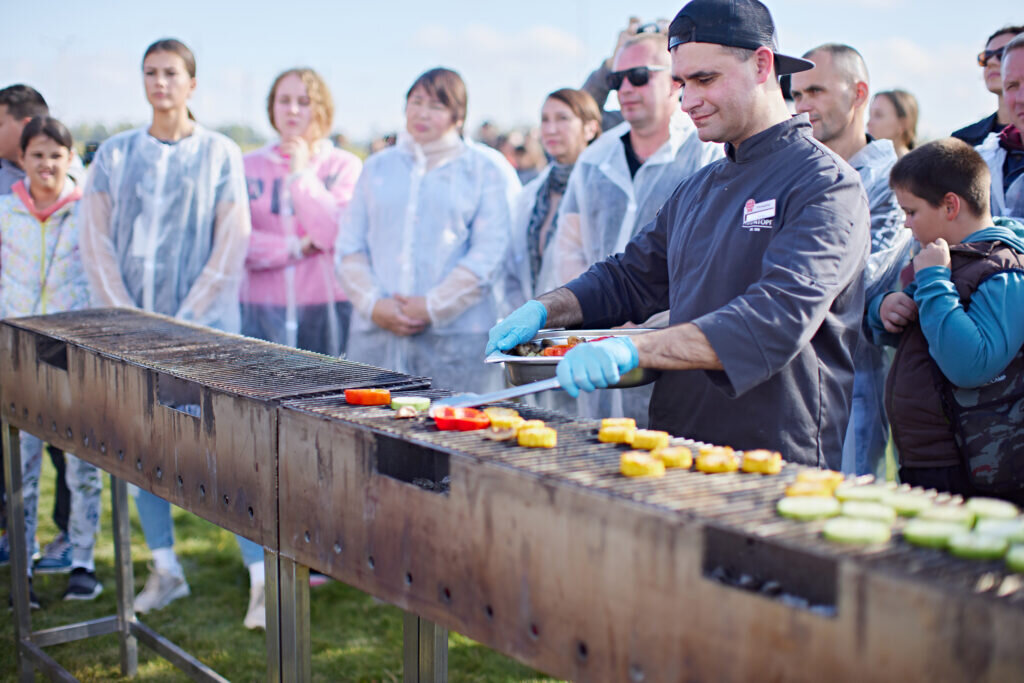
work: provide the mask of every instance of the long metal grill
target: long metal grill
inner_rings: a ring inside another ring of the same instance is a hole
[[[530,449],[484,439],[480,433],[440,433],[427,420],[396,420],[390,409],[349,406],[339,394],[344,387],[371,386],[437,397],[428,380],[215,332],[136,312],[101,310],[5,321],[0,338],[12,354],[0,360],[5,376],[3,411],[14,426],[47,431],[55,444],[280,553],[280,561],[298,561],[556,675],[577,680],[816,680],[824,669],[838,680],[864,680],[864,662],[885,661],[888,668],[868,671],[873,680],[1006,680],[1024,677],[1024,650],[1018,645],[1024,622],[1019,579],[997,563],[971,563],[895,541],[867,549],[834,545],[820,539],[820,526],[779,519],[773,509],[799,468],[788,466],[777,476],[670,471],[660,479],[625,479],[618,474],[621,446],[596,441],[596,423],[517,405],[524,417],[544,419],[559,431],[557,449]],[[181,395],[202,408],[198,418],[175,409]],[[746,639],[765,643],[764,648],[735,646]]]
[[[901,517],[894,527],[893,539],[886,544],[866,547],[841,545],[822,539],[821,532],[824,522],[797,522],[779,517],[774,508],[789,484],[793,483],[801,466],[787,464],[779,475],[732,473],[708,474],[687,470],[669,469],[662,478],[624,478],[619,472],[619,458],[630,447],[597,441],[598,421],[568,419],[565,415],[522,404],[511,403],[495,404],[517,409],[526,419],[542,419],[558,431],[558,446],[553,449],[520,447],[512,442],[496,442],[483,438],[480,432],[439,432],[429,419],[396,420],[391,410],[350,406],[340,396],[291,401],[289,407],[359,424],[440,450],[519,468],[541,477],[606,493],[611,497],[648,505],[682,515],[688,519],[712,522],[773,543],[829,558],[851,558],[873,568],[908,575],[923,581],[932,581],[947,588],[971,592],[1024,608],[1024,583],[1019,575],[1008,570],[1002,561],[964,561],[939,550],[916,548],[898,539],[906,520]],[[400,392],[441,398],[451,392],[435,391]],[[940,493],[939,500],[948,499],[950,495]]]

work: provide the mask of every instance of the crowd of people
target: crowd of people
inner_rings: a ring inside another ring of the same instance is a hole
[[[475,393],[501,388],[503,376],[481,356],[529,340],[541,327],[644,327],[655,331],[579,345],[557,365],[562,391],[540,400],[587,417],[629,416],[650,427],[738,448],[775,448],[792,462],[861,474],[877,472],[892,434],[903,480],[966,495],[983,492],[1020,501],[1024,487],[1021,414],[1024,377],[1024,226],[1024,26],[1004,27],[990,36],[977,60],[998,106],[994,115],[923,146],[916,139],[918,103],[903,89],[871,93],[868,66],[854,46],[828,42],[796,58],[779,52],[771,15],[758,1],[692,0],[670,23],[629,21],[609,58],[578,88],[558,88],[539,103],[539,140],[501,136],[487,126],[476,142],[464,131],[469,97],[459,73],[442,67],[423,72],[405,92],[405,129],[363,161],[330,142],[335,107],[325,81],[311,68],[286,69],[270,84],[266,113],[279,139],[249,154],[196,120],[187,104],[197,85],[193,52],[174,38],[155,42],[143,53],[142,77],[152,121],[102,142],[86,170],[75,155],[71,135],[33,88],[19,83],[0,89],[0,316],[36,315],[100,305],[136,308],[230,332],[432,378],[436,386]],[[54,517],[61,534],[43,549],[29,572],[70,572],[65,599],[93,599],[102,591],[93,560],[101,484],[96,467],[50,448],[59,479]],[[177,556],[169,502],[137,489],[133,494],[153,563],[135,610],[159,609],[191,592]],[[21,438],[26,535],[34,553],[42,443],[26,434]],[[264,627],[262,548],[238,537],[252,588],[245,626]],[[594,393],[637,365],[662,371],[654,386]],[[619,109],[604,107],[613,90]]]

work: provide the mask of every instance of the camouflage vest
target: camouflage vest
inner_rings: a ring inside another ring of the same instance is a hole
[[[916,320],[903,333],[886,387],[886,407],[892,424],[894,441],[900,456],[901,465],[912,467],[964,466],[972,485],[979,492],[995,494],[1024,489],[1024,349],[1019,350],[1006,368],[988,384],[972,388],[955,387],[942,373],[928,352],[928,344]],[[1000,242],[983,242],[957,245],[951,248],[952,279],[965,310],[969,309],[971,296],[984,281],[998,273],[1012,270],[1024,272],[1024,256]]]

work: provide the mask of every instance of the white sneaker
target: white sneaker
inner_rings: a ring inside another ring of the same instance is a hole
[[[169,572],[162,571],[149,564],[150,573],[143,589],[135,598],[134,611],[140,614],[144,614],[156,609],[160,609],[177,599],[190,595],[190,588],[183,576],[177,576]]]
[[[259,629],[266,630],[265,587],[263,583],[252,584],[250,591],[250,599],[246,615],[243,622],[245,627],[250,630]]]

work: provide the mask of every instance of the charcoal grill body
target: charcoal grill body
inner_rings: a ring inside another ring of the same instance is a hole
[[[622,446],[596,443],[596,423],[573,421],[557,415],[521,408],[525,416],[547,418],[559,435],[558,449],[530,449],[483,440],[479,433],[438,433],[432,426],[395,420],[384,409],[351,407],[330,398],[283,403],[279,420],[283,458],[280,462],[281,554],[476,640],[550,674],[576,681],[867,681],[1024,680],[1024,610],[1019,579],[997,563],[974,564],[896,542],[870,549],[838,547],[820,539],[821,524],[801,524],[778,518],[773,509],[798,467],[776,477],[671,471],[661,480],[626,480],[617,474]],[[428,484],[447,475],[450,486],[439,491]],[[304,500],[300,514],[290,514],[288,500]],[[772,591],[742,589],[743,582]],[[723,584],[723,574],[740,580]]]
[[[424,385],[424,380],[181,323],[166,317],[121,309],[98,309],[5,321],[0,328],[0,404],[10,446],[6,453],[18,453],[18,429],[29,432],[109,472],[118,534],[118,614],[92,630],[68,627],[43,638],[47,645],[120,629],[126,653],[121,664],[127,675],[135,671],[135,636],[199,679],[221,680],[215,673],[135,620],[132,608],[134,592],[128,543],[126,481],[265,547],[269,590],[278,591],[277,404],[284,398],[318,393],[350,386]],[[59,675],[58,667],[34,645],[27,613],[19,613],[19,641],[30,646],[22,665],[35,662],[52,675]],[[279,677],[279,639],[275,622],[267,632],[270,677]],[[20,484],[20,457],[7,459],[17,471],[14,481]],[[23,507],[8,519],[22,519]]]
[[[337,393],[346,386],[384,386],[424,393],[424,381],[177,323],[165,318],[127,311],[89,311],[0,323],[0,406],[7,444],[16,452],[17,427],[38,435],[112,472],[118,572],[118,616],[52,633],[30,631],[26,584],[15,577],[15,612],[23,674],[36,666],[58,678],[61,671],[41,647],[97,633],[121,632],[123,668],[129,673],[137,637],[197,677],[218,678],[135,620],[131,612],[132,588],[124,482],[132,482],[260,543],[267,549],[268,679],[309,679],[309,566],[406,609],[405,680],[444,680],[446,629],[454,629],[553,675],[584,681],[789,681],[1024,680],[1024,598],[1020,579],[996,563],[971,563],[895,541],[874,548],[845,548],[822,541],[820,523],[800,524],[777,517],[773,506],[800,469],[787,465],[777,477],[671,471],[662,479],[625,479],[617,474],[622,446],[596,442],[596,424],[523,407],[524,416],[546,419],[558,429],[559,447],[548,450],[487,441],[478,433],[439,433],[428,421],[398,420],[385,408],[348,406]],[[24,539],[13,538],[13,577],[24,576]],[[13,492],[19,491],[20,469],[8,464]],[[23,508],[12,494],[9,519],[19,519]],[[199,418],[180,411],[180,405],[199,405]]]

